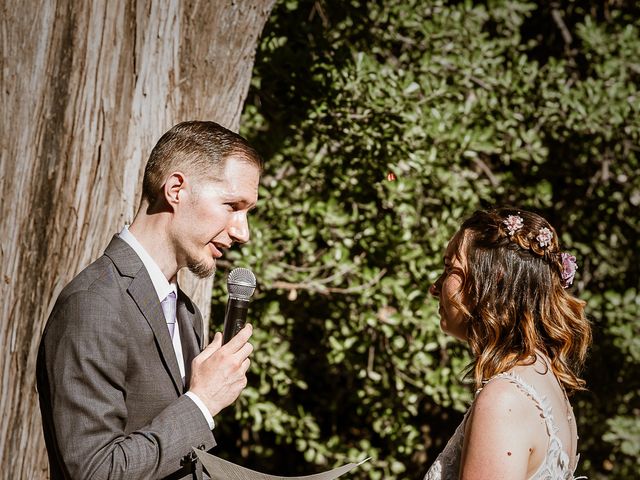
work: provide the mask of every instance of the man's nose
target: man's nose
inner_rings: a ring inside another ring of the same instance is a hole
[[[233,241],[239,243],[245,243],[249,240],[250,236],[248,221],[246,214],[238,212],[237,216],[235,216],[229,228],[229,234]]]

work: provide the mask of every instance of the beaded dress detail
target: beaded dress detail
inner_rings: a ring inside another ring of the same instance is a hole
[[[515,373],[501,373],[489,379],[487,383],[499,378],[505,379],[513,384],[532,400],[540,411],[545,423],[549,439],[546,455],[538,469],[528,480],[579,480],[587,477],[574,477],[574,472],[571,468],[571,463],[569,457],[562,447],[561,441],[557,434],[558,428],[555,423],[550,404],[546,397],[540,397],[534,388]],[[445,447],[427,473],[423,480],[458,480],[465,427],[470,408],[465,414],[464,418]],[[575,460],[576,467],[579,459],[579,454]],[[477,390],[476,397],[481,390]]]

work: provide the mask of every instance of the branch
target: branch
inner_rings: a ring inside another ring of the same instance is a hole
[[[492,87],[487,83],[480,79],[472,75],[466,74],[466,78],[468,78],[471,82],[484,89],[488,91],[492,91]],[[441,59],[436,59],[435,62],[449,71],[460,74],[461,69],[446,61]]]
[[[335,287],[331,287],[324,285],[334,279],[339,274],[312,282],[298,282],[276,281],[272,282],[269,288],[272,289],[281,289],[293,291],[302,290],[327,295],[335,293],[340,294],[348,294],[359,293],[377,283],[386,273],[386,269],[382,269],[377,275],[365,284],[345,288]]]
[[[473,157],[472,160],[477,166],[487,177],[494,188],[498,186],[500,182],[498,180],[486,163],[478,157]]]
[[[285,269],[301,273],[315,273],[323,271],[328,269],[332,267],[331,265],[326,265],[304,266],[294,265],[283,263],[282,266]]]
[[[555,6],[553,6],[551,12],[552,17],[557,26],[560,30],[564,41],[566,45],[570,45],[572,42],[572,36],[563,19],[560,10]]]
[[[394,373],[406,383],[407,383],[419,389],[421,389],[424,387],[424,383],[420,383],[416,380],[410,377],[401,370],[399,369],[394,365]]]

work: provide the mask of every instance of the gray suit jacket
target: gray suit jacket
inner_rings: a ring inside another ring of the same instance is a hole
[[[143,263],[127,243],[115,236],[101,257],[75,277],[62,291],[47,322],[38,353],[37,380],[44,431],[52,479],[113,479],[202,478],[202,467],[189,461],[192,447],[211,449],[215,444],[215,439],[202,413],[191,399],[183,394],[189,386],[183,387],[175,354],[159,300]],[[197,308],[183,292],[178,291],[177,313],[188,380],[191,361],[203,347],[202,318]]]

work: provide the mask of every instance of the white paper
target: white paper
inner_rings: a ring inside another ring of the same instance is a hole
[[[242,467],[207,453],[202,450],[194,449],[198,458],[202,463],[208,474],[212,480],[333,480],[354,469],[369,460],[368,458],[358,463],[350,463],[338,468],[328,471],[312,475],[304,476],[289,477],[269,475]]]

